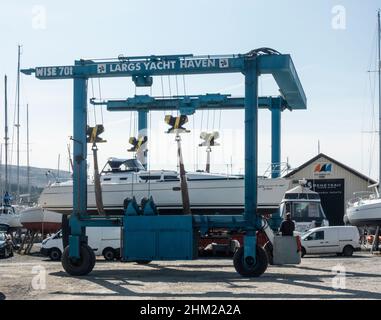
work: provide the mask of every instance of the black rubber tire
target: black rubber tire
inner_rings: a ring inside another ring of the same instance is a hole
[[[69,244],[70,227],[69,220],[69,216],[65,215],[63,215],[62,218],[62,240],[63,248],[66,248]]]
[[[263,247],[266,252],[268,260],[268,263],[271,265],[275,264],[273,262],[273,247],[271,242],[269,240],[265,245],[264,247]]]
[[[349,257],[353,255],[354,249],[351,245],[348,245],[344,247],[343,250],[343,254],[345,257]]]
[[[52,261],[60,261],[62,257],[62,253],[60,249],[56,248],[52,248],[49,253],[49,256]]]
[[[262,275],[266,270],[268,266],[268,260],[266,252],[261,246],[257,246],[256,251],[256,263],[251,266],[244,262],[244,247],[239,248],[234,255],[233,260],[234,266],[237,272],[241,275],[245,277],[258,277]]]
[[[147,265],[151,263],[153,261],[151,260],[140,260],[135,262],[138,264],[141,265]]]
[[[304,247],[302,247],[301,252],[301,256],[302,258],[306,255],[306,251]]]
[[[89,274],[93,269],[95,265],[95,259],[96,261],[95,255],[92,249],[87,245],[81,245],[80,252],[80,258],[77,262],[69,258],[69,246],[65,248],[64,252],[62,256],[62,263],[63,267],[68,274],[74,276],[83,276]]]
[[[106,261],[114,261],[116,257],[116,253],[114,249],[109,247],[103,250],[103,257],[104,257]]]

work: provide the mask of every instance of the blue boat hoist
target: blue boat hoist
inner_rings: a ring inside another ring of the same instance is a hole
[[[246,54],[215,56],[204,56],[182,55],[122,57],[103,61],[91,60],[77,60],[73,66],[62,66],[40,67],[22,70],[27,75],[34,74],[39,80],[74,79],[73,111],[74,115],[73,213],[70,217],[70,228],[69,245],[64,251],[62,262],[64,268],[69,275],[78,276],[89,274],[94,267],[96,261],[94,253],[87,244],[86,227],[109,227],[120,226],[122,231],[121,250],[122,261],[145,263],[155,260],[187,260],[197,258],[197,242],[199,234],[205,234],[210,228],[220,228],[245,231],[244,246],[237,251],[234,257],[234,266],[240,275],[256,277],[261,275],[266,271],[268,263],[267,256],[263,248],[257,245],[256,233],[263,225],[261,216],[257,214],[258,120],[258,108],[269,108],[272,113],[272,164],[280,164],[281,138],[281,112],[286,109],[294,110],[307,108],[306,97],[290,55],[281,54],[272,49],[262,48]],[[164,98],[156,98],[148,96],[137,96],[123,100],[98,101],[91,100],[92,104],[106,104],[109,111],[139,111],[139,130],[147,128],[147,113],[152,110],[179,110],[181,114],[188,115],[198,110],[211,108],[222,109],[245,109],[245,207],[243,215],[175,215],[157,215],[153,201],[148,201],[144,207],[139,209],[133,201],[129,205],[124,216],[90,216],[87,211],[87,83],[90,78],[131,77],[137,87],[152,87],[154,77],[168,75],[221,74],[224,73],[242,73],[245,78],[245,98],[233,98],[227,95],[213,94]],[[280,90],[280,97],[258,97],[258,77],[263,74],[272,74]],[[278,171],[274,169],[273,177],[279,176]]]

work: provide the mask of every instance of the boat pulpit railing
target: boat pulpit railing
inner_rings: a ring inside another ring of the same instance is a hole
[[[274,163],[269,165],[265,171],[263,175],[265,177],[270,177],[275,174],[277,175],[275,176],[281,177],[290,172],[291,170],[291,168],[288,162],[282,162],[280,163]]]
[[[369,200],[378,198],[378,195],[373,192],[369,191],[361,191],[357,192],[354,192],[354,197],[348,201],[348,207],[352,207],[357,203],[361,202],[365,200]]]

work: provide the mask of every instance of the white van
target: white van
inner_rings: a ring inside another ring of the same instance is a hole
[[[336,253],[337,255],[352,256],[354,251],[361,251],[360,239],[360,235],[357,227],[351,226],[334,226],[330,227],[326,226],[312,229],[303,234],[301,238],[302,252],[302,257],[307,254],[331,254]]]
[[[88,244],[93,250],[96,256],[100,256],[103,255],[106,260],[111,261],[115,259],[120,257],[121,229],[120,227],[86,227],[86,234],[88,237]],[[46,256],[48,256],[54,261],[59,261],[61,258],[63,250],[62,231],[60,231],[52,236],[44,240],[42,243],[41,253]]]

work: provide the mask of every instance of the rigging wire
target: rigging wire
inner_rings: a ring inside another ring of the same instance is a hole
[[[97,125],[97,120],[96,107],[97,106],[93,105],[93,110],[94,122],[95,120],[94,125]],[[95,96],[95,92],[94,87],[93,78],[91,78],[91,82],[92,94],[93,99]],[[89,122],[89,115],[87,111],[88,117],[88,124]]]
[[[102,101],[102,97],[101,82],[101,78],[98,78],[98,82],[99,96],[101,101]],[[100,108],[101,115],[102,125],[104,124],[104,118],[103,109],[103,105],[101,105]]]
[[[370,111],[371,117],[370,121],[371,133],[369,146],[368,153],[369,157],[368,168],[368,175],[371,176],[372,171],[375,145],[375,135],[377,128],[376,121],[375,102],[376,78],[376,74],[371,71],[375,67],[376,55],[376,46],[377,40],[376,42],[378,32],[378,28],[376,28],[373,37],[370,56],[368,66],[369,64],[369,70],[368,75],[370,99],[369,104],[371,110]],[[367,112],[363,112],[364,115]],[[364,130],[362,136],[363,139]],[[372,72],[373,74],[373,80],[372,77]]]

